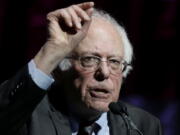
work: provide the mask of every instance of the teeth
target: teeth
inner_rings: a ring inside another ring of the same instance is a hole
[[[100,92],[108,93],[108,91],[104,89],[95,89],[95,91]]]

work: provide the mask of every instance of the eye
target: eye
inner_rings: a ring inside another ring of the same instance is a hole
[[[112,64],[120,65],[121,64],[121,60],[113,59],[109,59],[109,63]]]
[[[96,57],[92,56],[85,56],[81,58],[83,59],[82,60],[85,62],[89,62],[96,61],[98,59]]]
[[[85,56],[80,59],[82,66],[87,67],[93,66],[99,62],[99,58],[98,58],[94,56]]]

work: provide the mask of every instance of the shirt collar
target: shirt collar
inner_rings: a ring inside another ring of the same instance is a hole
[[[106,127],[108,123],[107,120],[107,112],[106,112],[102,113],[102,114],[99,118],[99,119],[95,121],[101,128],[101,130],[105,127]],[[71,129],[73,133],[77,132],[79,128],[79,124],[75,118],[71,117],[69,117],[70,125],[71,125]]]

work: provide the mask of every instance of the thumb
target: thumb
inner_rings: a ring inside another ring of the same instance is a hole
[[[85,21],[81,29],[77,31],[77,32],[73,37],[74,41],[76,41],[78,45],[78,41],[79,42],[85,38],[87,34],[92,20],[89,21]]]
[[[78,44],[79,44],[80,41],[84,39],[88,32],[90,25],[92,21],[92,18],[88,21],[85,21],[81,29],[77,30],[77,32],[73,37],[73,41],[77,42],[75,43]],[[88,17],[92,17],[93,12],[94,9],[92,8],[88,8],[90,9],[86,10],[86,13],[90,16]]]
[[[92,16],[94,9],[92,6],[91,8],[87,9],[86,12],[89,16],[89,17],[93,17]]]
[[[91,19],[89,21],[85,21],[82,27],[82,29],[78,30],[77,36],[83,34],[85,34],[86,35],[90,26],[92,20],[92,16],[94,8],[88,8],[90,9],[86,10],[86,12],[89,16]]]

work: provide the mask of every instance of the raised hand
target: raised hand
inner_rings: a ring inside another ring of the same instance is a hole
[[[44,73],[49,74],[54,70],[61,60],[69,54],[79,43],[81,41],[85,38],[91,22],[91,17],[93,10],[94,3],[92,2],[84,2],[86,3],[81,3],[76,5],[72,5],[66,8],[60,9],[54,11],[49,13],[47,16],[47,18],[49,22],[48,28],[49,32],[49,37],[47,41],[35,57],[34,60],[36,64],[37,67],[44,72]]]

